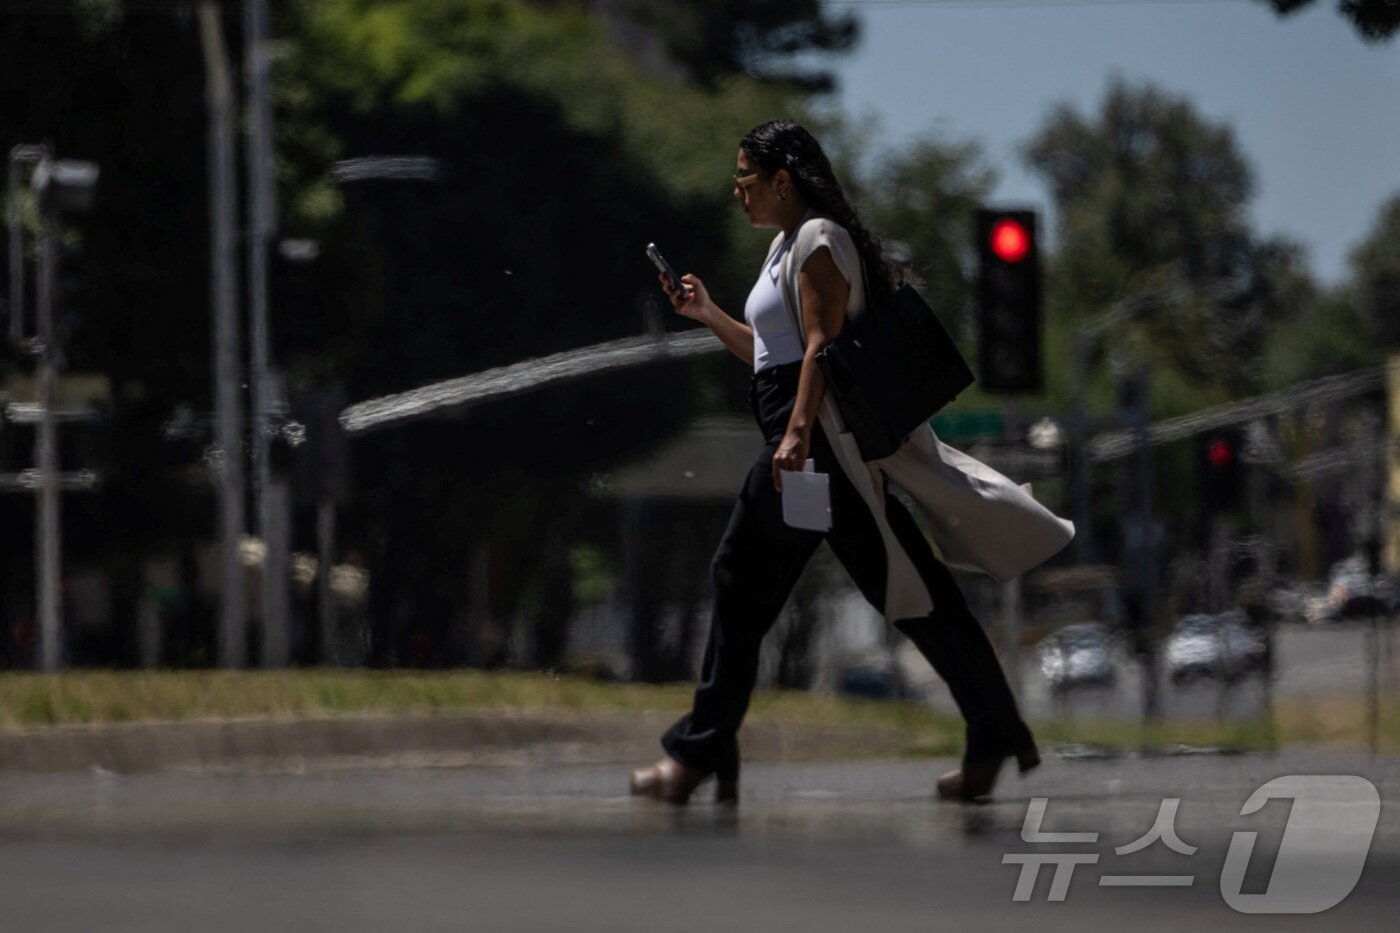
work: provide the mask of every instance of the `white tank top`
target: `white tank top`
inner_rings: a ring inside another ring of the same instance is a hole
[[[761,271],[745,305],[745,319],[754,333],[754,372],[803,359],[803,349],[800,337],[796,331],[791,313],[785,308],[781,283],[781,262],[793,242],[790,237],[777,249]]]

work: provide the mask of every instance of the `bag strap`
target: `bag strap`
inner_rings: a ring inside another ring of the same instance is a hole
[[[785,307],[789,313],[802,346],[805,351],[807,341],[804,327],[795,297],[792,291],[788,270],[796,249],[796,238],[801,229],[800,225],[794,233],[791,245],[785,244],[778,248],[782,250],[787,247],[779,262],[779,272],[782,295]]]

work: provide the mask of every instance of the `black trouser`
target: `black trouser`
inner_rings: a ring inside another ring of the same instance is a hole
[[[757,674],[761,642],[775,621],[806,564],[824,537],[863,595],[879,611],[883,611],[887,561],[878,527],[866,503],[841,469],[819,424],[812,429],[810,456],[830,479],[833,529],[825,534],[792,528],[782,520],[781,497],[772,484],[772,457],[784,434],[794,405],[800,362],[756,373],[749,398],[767,444],[750,470],[712,564],[713,605],[710,632],[692,708],[661,737],[664,750],[683,765],[737,779],[739,764],[737,733],[746,713]],[[909,512],[886,490],[887,520],[929,589],[936,609],[932,616],[895,622],[946,682],[967,724],[967,760],[1000,756],[1031,741],[992,646],[969,609],[951,573],[936,557]]]

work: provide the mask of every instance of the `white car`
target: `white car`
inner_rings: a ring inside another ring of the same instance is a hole
[[[1056,692],[1065,692],[1075,688],[1112,686],[1116,681],[1111,635],[1107,627],[1097,621],[1069,625],[1046,637],[1039,645],[1039,658],[1041,671],[1051,689]]]
[[[1380,575],[1372,576],[1363,556],[1352,556],[1333,565],[1329,574],[1327,607],[1329,619],[1347,619],[1374,615],[1390,616],[1396,608],[1396,593],[1391,581]]]
[[[1165,655],[1167,667],[1173,683],[1180,683],[1196,677],[1217,677],[1230,682],[1251,671],[1267,670],[1267,646],[1248,626],[1243,612],[1236,610],[1217,615],[1199,614],[1184,616],[1178,622],[1167,642]]]

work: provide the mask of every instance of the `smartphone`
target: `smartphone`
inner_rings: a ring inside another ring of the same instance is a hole
[[[690,291],[683,283],[680,277],[669,263],[662,255],[654,243],[649,243],[646,248],[646,253],[648,257],[658,270],[668,276],[674,288],[688,296]]]

